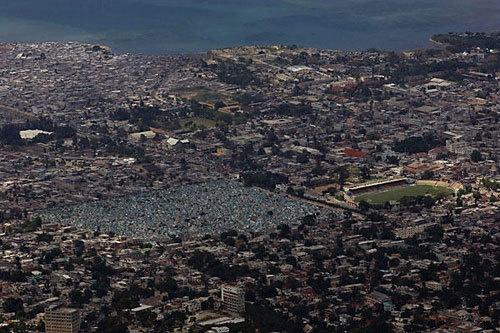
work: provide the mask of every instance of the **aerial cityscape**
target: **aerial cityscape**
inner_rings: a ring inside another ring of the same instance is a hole
[[[277,43],[214,48],[192,53],[118,52],[110,45],[80,41],[11,41],[0,43],[0,333],[21,332],[75,333],[224,332],[297,332],[312,333],[341,332],[499,332],[500,303],[500,175],[500,32],[468,32],[431,33],[424,48],[343,50]]]

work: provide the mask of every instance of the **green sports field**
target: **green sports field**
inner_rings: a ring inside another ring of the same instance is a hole
[[[445,195],[449,195],[454,194],[452,190],[448,188],[440,186],[424,185],[414,185],[412,186],[400,187],[388,190],[383,192],[369,193],[361,195],[355,198],[357,202],[364,201],[373,204],[383,204],[387,202],[394,201],[398,201],[404,197],[411,197],[428,195],[435,196],[441,194]]]

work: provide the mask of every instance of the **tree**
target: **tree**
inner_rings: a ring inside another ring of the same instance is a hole
[[[298,154],[296,158],[297,163],[299,163],[304,164],[309,162],[309,153],[306,152],[306,151],[302,151],[304,152]]]
[[[106,316],[105,318],[98,323],[97,329],[96,333],[128,333],[129,331],[127,325],[125,321],[122,317],[118,316],[110,317],[112,316]]]
[[[101,275],[97,277],[96,281],[92,284],[91,288],[96,291],[95,292],[97,297],[101,297],[101,298],[107,295],[110,289],[110,280],[107,276],[103,275]]]
[[[6,299],[5,299],[3,303],[3,308],[5,312],[10,313],[19,313],[24,311],[24,307],[23,302],[20,298],[16,298],[10,297]]]
[[[22,228],[24,232],[32,232],[37,230],[41,227],[42,223],[42,221],[40,217],[36,217],[32,219],[27,221],[22,224]]]
[[[291,233],[291,229],[289,225],[285,224],[281,224],[276,228],[278,228],[280,236],[280,238],[289,238]]]
[[[367,201],[363,200],[359,202],[358,207],[362,212],[367,212],[370,208],[371,206]]]
[[[170,294],[174,294],[178,289],[178,285],[176,281],[176,280],[171,277],[168,277],[158,283],[156,287],[159,291],[164,292],[166,292]]]
[[[334,170],[337,175],[338,184],[343,185],[349,177],[350,175],[348,168],[344,165],[338,167]]]
[[[299,332],[303,332],[302,328],[291,320],[286,316],[280,313],[275,311],[273,307],[266,303],[264,304],[256,304],[249,305],[246,314],[248,320],[256,325],[260,330],[264,332],[277,331],[283,331],[293,333]]]
[[[92,293],[87,289],[83,292],[77,289],[75,289],[70,292],[69,297],[73,306],[81,307],[82,304],[85,304],[89,302],[91,297],[92,297]]]
[[[421,176],[421,179],[433,179],[434,177],[434,172],[431,170],[427,170],[423,172]]]
[[[437,200],[433,197],[429,195],[426,195],[422,197],[422,204],[427,208],[432,208],[434,205],[436,201]]]
[[[437,224],[430,226],[426,231],[427,234],[431,241],[435,241],[436,242],[442,240],[444,234],[444,230],[441,225]]]
[[[474,191],[473,193],[473,197],[475,201],[476,204],[480,201],[481,197],[482,197],[479,191]]]
[[[74,252],[77,257],[81,257],[83,254],[85,250],[85,245],[83,241],[81,240],[75,240],[74,243]]]
[[[360,175],[363,180],[369,180],[371,177],[370,172],[370,168],[368,166],[364,165],[360,167],[359,170]]]
[[[22,144],[23,143],[19,133],[20,129],[17,125],[7,124],[0,128],[0,142],[5,144],[8,145],[12,145],[17,146]]]
[[[183,325],[187,318],[186,314],[182,311],[177,311],[175,310],[173,311],[164,315],[164,319],[160,322],[155,331],[158,332],[172,332],[174,327],[178,327]]]
[[[399,158],[396,156],[388,156],[387,155],[386,160],[389,164],[395,165],[399,165]]]
[[[114,295],[112,301],[112,305],[114,309],[118,310],[131,309],[136,307],[139,306],[139,298],[135,294],[128,291],[117,291]]]
[[[414,154],[415,153],[426,152],[430,150],[443,144],[443,142],[437,138],[431,133],[428,133],[422,136],[414,136],[406,138],[400,141],[394,142],[393,147],[394,151],[402,153]]]
[[[480,151],[476,149],[472,151],[471,156],[471,160],[476,163],[482,160],[482,156]]]
[[[157,315],[151,311],[149,310],[144,310],[146,311],[141,311],[137,314],[137,318],[143,327],[150,327],[153,325],[157,318]]]
[[[40,242],[51,243],[53,239],[53,236],[49,234],[45,233],[43,233],[38,235],[37,236],[37,241]]]
[[[59,257],[63,254],[60,248],[59,247],[55,247],[55,248],[50,249],[43,252],[39,261],[44,264],[51,264],[54,259]]]
[[[232,61],[227,61],[220,63],[217,69],[217,74],[220,81],[230,84],[234,84],[243,87],[245,87],[251,84],[258,83],[258,79],[253,72],[248,69],[246,65]]]
[[[267,171],[249,171],[251,172],[246,172],[242,174],[243,181],[246,186],[256,186],[268,189],[274,189],[277,185],[281,184],[288,183],[288,176],[279,173],[275,173]]]

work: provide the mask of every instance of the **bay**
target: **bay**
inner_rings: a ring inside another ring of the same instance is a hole
[[[500,1],[495,0],[240,0],[0,0],[0,42],[79,41],[110,45],[116,52],[159,53],[192,53],[217,48],[244,45],[293,44],[321,48],[351,50],[360,50],[371,48],[398,50],[410,49],[428,46],[431,34],[453,31],[488,31],[500,29]]]

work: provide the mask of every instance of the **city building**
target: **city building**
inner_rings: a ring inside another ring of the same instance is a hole
[[[44,318],[46,333],[75,333],[79,332],[81,323],[79,311],[75,309],[65,308],[57,308],[46,310]]]
[[[231,313],[238,314],[242,314],[245,310],[245,302],[244,291],[237,287],[225,285],[221,287],[221,293],[222,305],[224,309]]]

